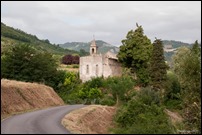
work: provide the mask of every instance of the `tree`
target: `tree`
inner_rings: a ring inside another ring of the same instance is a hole
[[[69,55],[64,55],[66,56],[62,57],[62,63],[65,64],[69,65],[70,64],[79,64],[79,56],[75,55],[77,56],[73,56],[68,54]]]
[[[79,56],[75,55],[77,56],[72,56],[72,64],[79,64]]]
[[[83,49],[80,49],[80,53],[79,51],[80,56],[85,56],[89,55],[89,52],[87,52]]]
[[[120,46],[120,50],[117,56],[118,56],[119,61],[126,67],[131,68],[131,71],[136,73],[140,84],[141,84],[144,86],[148,84],[149,82],[149,76],[148,65],[150,60],[152,49],[152,45],[150,39],[148,39],[146,35],[145,36],[143,30],[142,26],[138,26],[137,24],[137,29],[133,31],[134,30],[130,30],[127,35],[126,38],[127,39],[122,40],[122,45]]]
[[[52,84],[52,79],[55,75],[57,71],[57,67],[56,62],[52,56],[52,55],[46,52],[39,52],[33,48],[31,46],[22,44],[23,45],[17,45],[7,52],[1,58],[1,68],[2,78],[13,79],[21,81],[38,82],[40,82]]]
[[[151,58],[150,67],[151,84],[151,86],[152,86],[154,90],[159,91],[163,90],[164,89],[164,85],[166,80],[166,76],[168,67],[165,62],[164,54],[163,49],[162,41],[160,39],[156,39],[153,44],[153,49]]]
[[[196,41],[191,49],[187,48],[180,48],[177,53],[173,56],[174,64],[174,70],[176,74],[179,79],[181,85],[182,97],[184,105],[184,116],[187,127],[185,127],[189,130],[193,130],[197,129],[200,134],[201,132],[201,81],[201,54],[199,46],[197,41]]]
[[[72,64],[72,62],[73,56],[68,54],[69,55],[65,55],[62,59],[62,63],[64,64],[68,64],[66,65],[71,64]]]

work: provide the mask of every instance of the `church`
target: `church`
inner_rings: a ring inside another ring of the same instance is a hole
[[[107,53],[103,54],[98,54],[98,48],[96,45],[95,39],[94,39],[91,44],[90,47],[90,55],[88,56],[80,57],[80,63],[79,67],[80,79],[83,81],[81,82],[85,82],[94,78],[104,76],[102,77],[106,78],[110,76],[121,76],[122,72],[122,68],[120,62],[119,64],[118,59],[115,54],[109,51]]]

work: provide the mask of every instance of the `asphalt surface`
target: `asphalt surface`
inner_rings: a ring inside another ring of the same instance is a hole
[[[77,109],[84,107],[86,106],[84,105],[64,105],[66,106],[61,106],[49,108],[48,109],[40,110],[32,112],[22,114],[13,116],[2,121],[1,124],[1,134],[70,134],[70,132],[65,129],[61,124],[61,121],[64,116],[71,111]]]

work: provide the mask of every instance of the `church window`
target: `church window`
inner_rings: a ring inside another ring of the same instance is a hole
[[[87,65],[86,68],[86,74],[89,74],[89,65]]]
[[[92,48],[92,54],[94,54],[94,48]]]
[[[98,76],[98,65],[96,65],[96,76]]]

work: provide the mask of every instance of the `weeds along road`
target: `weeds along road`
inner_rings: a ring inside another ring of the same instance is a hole
[[[69,105],[54,107],[46,109],[22,114],[13,116],[2,121],[1,124],[1,134],[70,134],[70,132],[68,131],[62,126],[61,121],[64,116],[71,111],[77,109],[84,107],[86,106],[81,104],[79,105]]]

